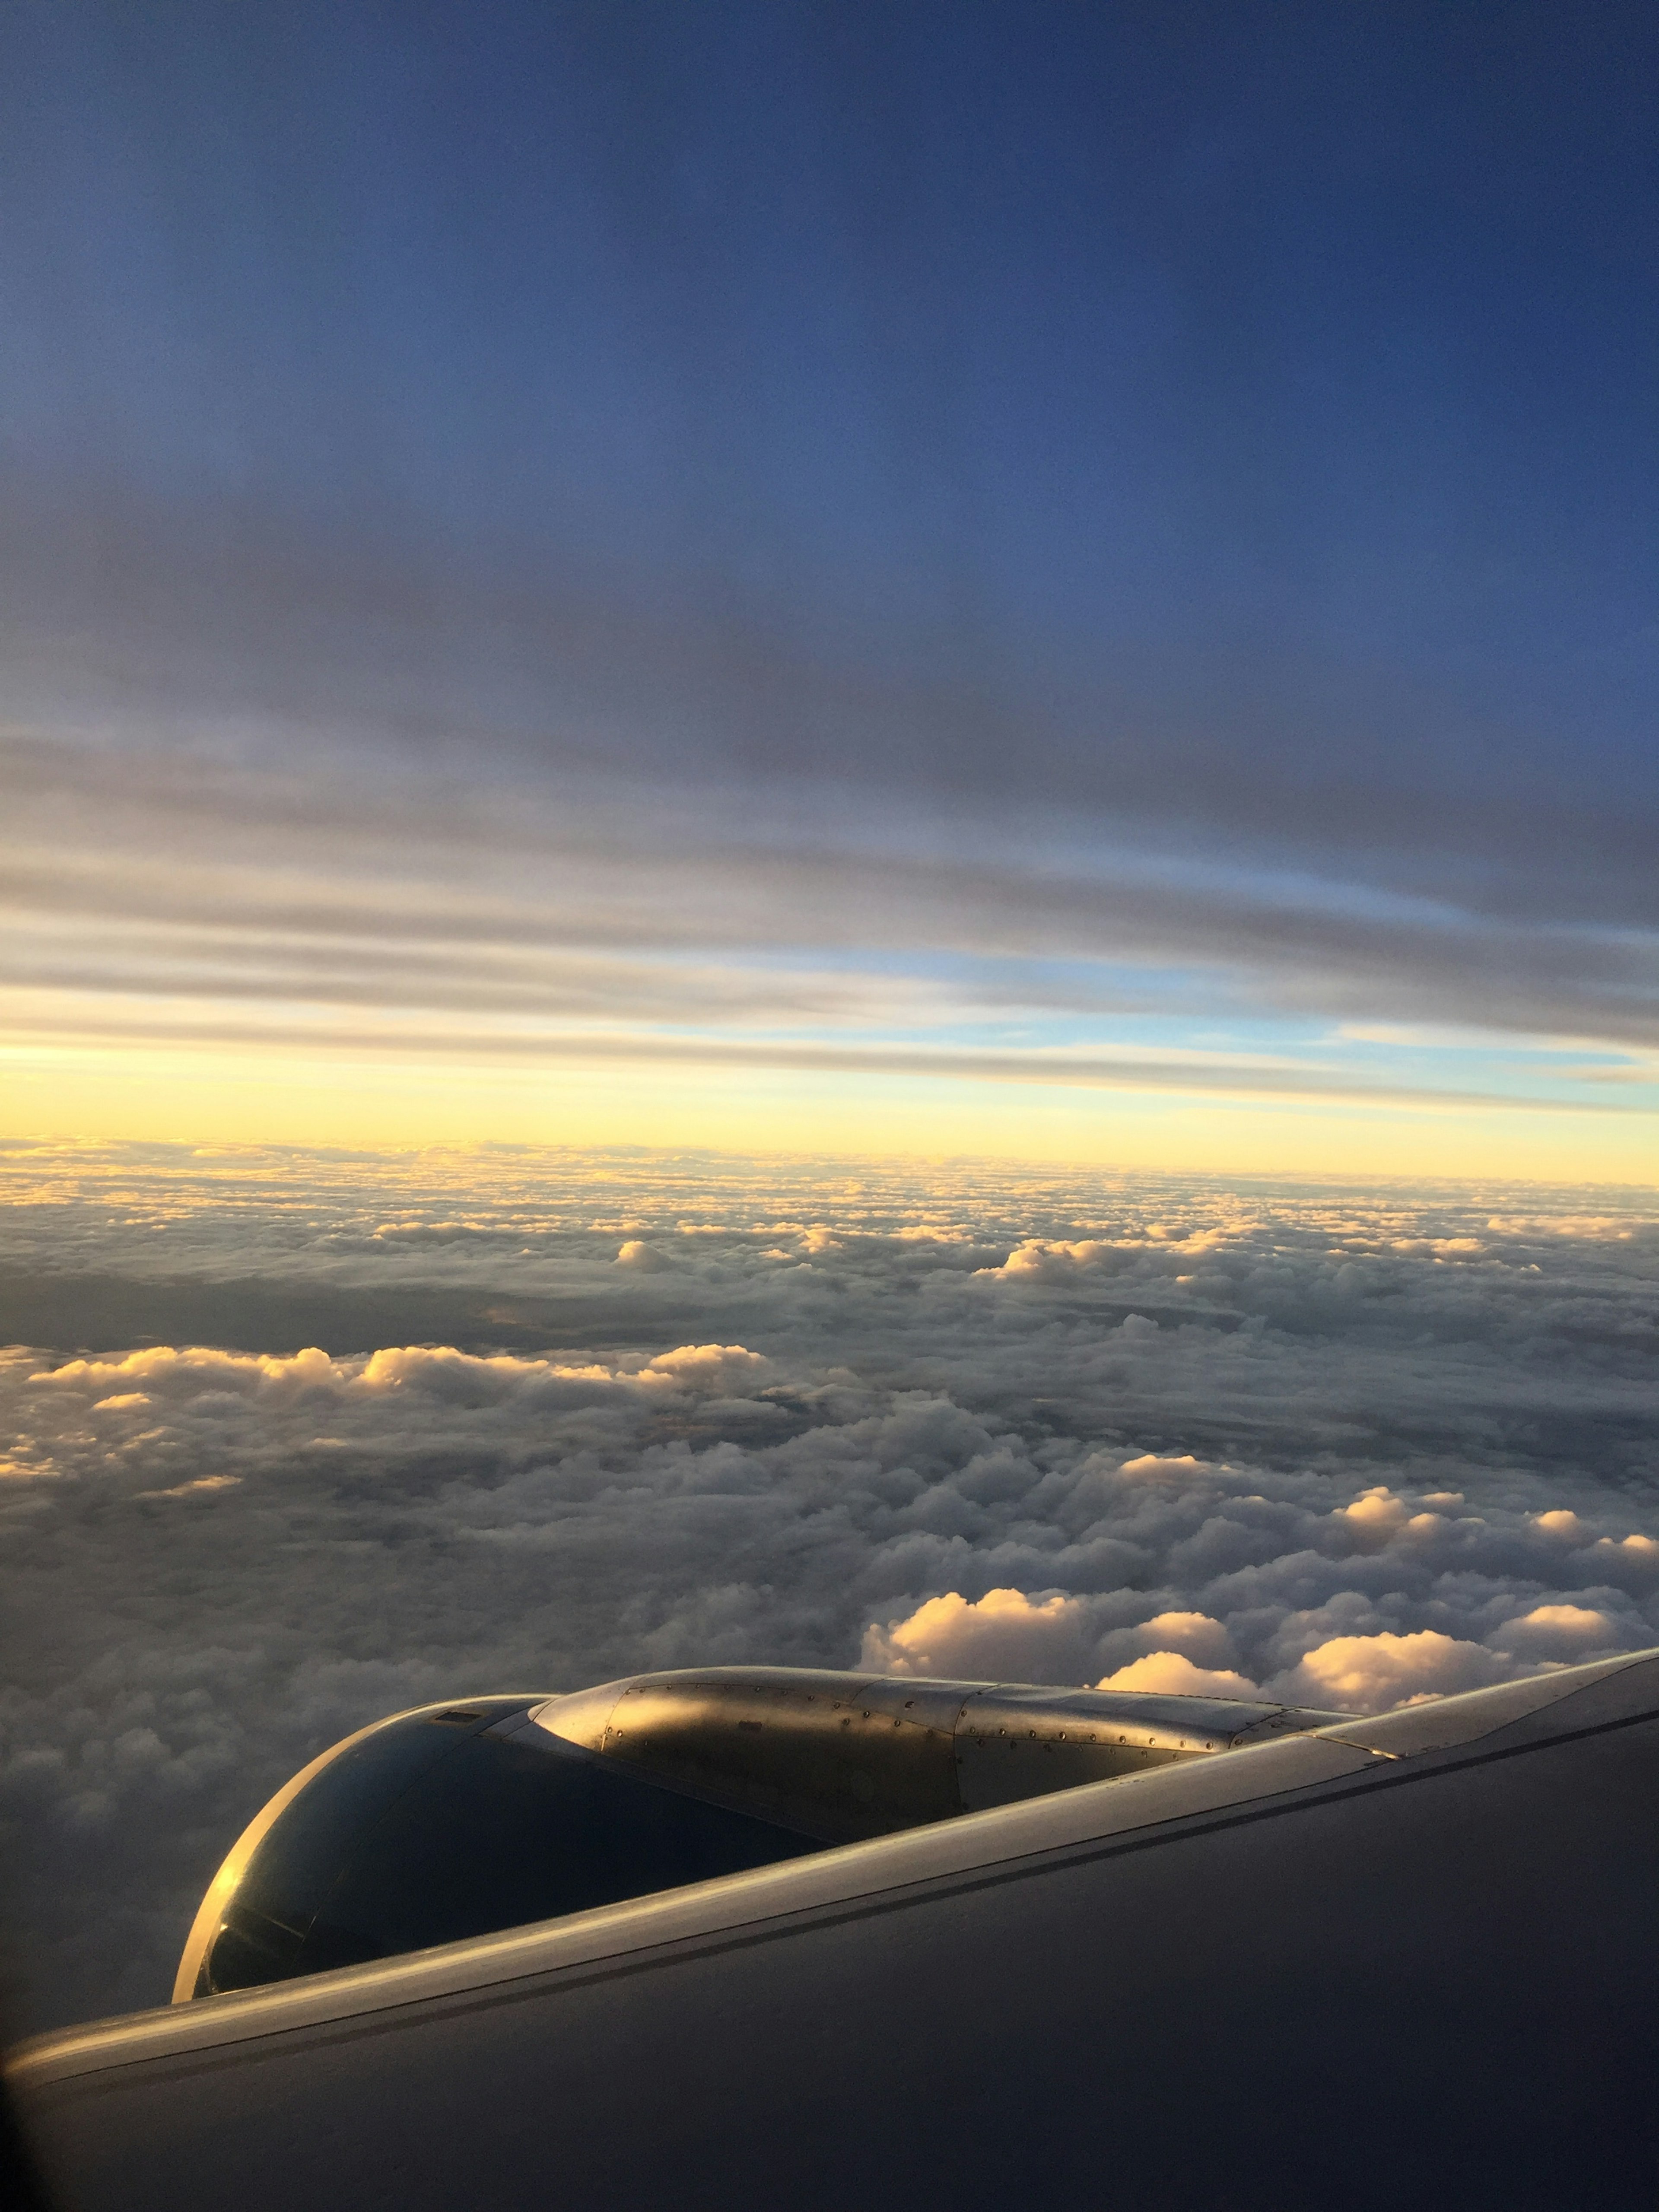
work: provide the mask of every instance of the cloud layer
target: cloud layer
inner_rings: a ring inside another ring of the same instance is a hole
[[[1262,1096],[1569,1107],[1589,1116],[1653,1111],[1658,1026],[1651,915],[1495,896],[1482,871],[1362,888],[1347,870],[1271,853],[1223,866],[1197,851],[1100,826],[1086,836],[881,814],[872,822],[833,796],[792,804],[719,787],[631,793],[615,780],[573,771],[556,792],[477,785],[459,797],[444,776],[316,757],[293,765],[274,735],[260,768],[183,748],[23,740],[0,729],[10,810],[0,850],[8,928],[0,963],[0,1027],[22,1039],[467,1060],[495,1073],[540,1060],[720,1066]],[[1606,854],[1609,834],[1595,824],[1580,842]]]
[[[1410,1195],[946,1168],[494,1152],[393,1158],[14,1149],[0,1287],[18,1344],[0,1360],[0,1497],[10,1566],[0,1804],[17,1911],[9,2003],[15,2028],[160,1998],[198,1893],[242,1820],[313,1752],[361,1722],[421,1698],[493,1689],[564,1689],[645,1667],[749,1659],[1288,1698],[1367,1711],[1659,1640],[1659,1222],[1639,1200],[1512,1189]]]

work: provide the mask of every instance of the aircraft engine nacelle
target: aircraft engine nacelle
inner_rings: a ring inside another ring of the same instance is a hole
[[[203,1900],[181,1959],[173,1998],[184,2001],[473,1937],[765,1865],[816,1850],[1328,1725],[1346,1716],[1262,1703],[997,1684],[928,1681],[800,1669],[720,1668],[637,1676],[570,1695],[494,1697],[422,1708],[372,1724],[324,1753],[274,1796],[238,1840]]]

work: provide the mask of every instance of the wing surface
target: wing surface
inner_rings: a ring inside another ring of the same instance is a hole
[[[1158,2208],[1652,2205],[1647,2124],[1659,2084],[1659,1655],[1639,1655],[994,1809],[541,1925],[64,2033],[16,2053],[9,2076],[50,2176],[79,2212],[239,2208],[761,2207],[1115,2205]]]

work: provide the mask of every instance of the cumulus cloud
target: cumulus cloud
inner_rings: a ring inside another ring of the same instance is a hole
[[[866,1630],[859,1664],[885,1673],[933,1677],[1070,1682],[1074,1680],[1085,1648],[1085,1607],[1060,1593],[1035,1599],[1012,1588],[997,1588],[971,1603],[954,1591],[925,1602],[908,1617]]]
[[[1331,1517],[1352,1549],[1382,1548],[1395,1536],[1411,1517],[1406,1506],[1384,1486],[1374,1486],[1349,1504],[1339,1509]]]
[[[1160,1656],[1171,1650],[1195,1662],[1218,1664],[1231,1656],[1230,1634],[1224,1624],[1202,1612],[1170,1610],[1157,1613],[1139,1632],[1158,1648]]]
[[[212,1348],[154,1346],[115,1360],[77,1359],[31,1374],[29,1383],[59,1394],[108,1393],[99,1401],[106,1407],[146,1406],[155,1398],[197,1399],[208,1391],[240,1394],[331,1384],[337,1378],[333,1364],[320,1349],[310,1347],[290,1358],[240,1357]]]
[[[1120,1472],[1124,1477],[1139,1481],[1190,1481],[1201,1478],[1209,1472],[1206,1465],[1189,1453],[1175,1455],[1147,1453],[1138,1455],[1121,1462]]]
[[[1555,1509],[1533,1516],[1536,1527],[1566,1542],[1582,1541],[1585,1533],[1583,1524],[1576,1512],[1566,1509]]]
[[[1348,1552],[1382,1550],[1406,1534],[1427,1541],[1443,1534],[1447,1524],[1441,1511],[1415,1511],[1385,1485],[1374,1486],[1330,1516],[1333,1534],[1339,1547]],[[1440,1498],[1436,1503],[1459,1502]],[[1540,1516],[1540,1526],[1547,1516]]]
[[[1477,1644],[1425,1628],[1403,1635],[1386,1631],[1371,1635],[1337,1637],[1317,1646],[1271,1686],[1274,1693],[1295,1702],[1371,1714],[1432,1698],[1483,1686],[1502,1679],[1510,1672],[1496,1655]]]
[[[1503,1650],[1517,1650],[1531,1655],[1582,1658],[1619,1641],[1619,1622],[1600,1609],[1565,1602],[1535,1606],[1527,1614],[1505,1623],[1495,1634],[1493,1641]]]
[[[1608,1563],[1650,1570],[1659,1570],[1659,1539],[1640,1533],[1633,1533],[1616,1541],[1609,1537],[1598,1538],[1592,1548],[1596,1553],[1610,1555]]]
[[[738,1396],[761,1387],[777,1372],[769,1359],[739,1345],[708,1344],[682,1346],[648,1360],[633,1374],[618,1378],[646,1385],[660,1384],[709,1394]]]
[[[674,1263],[669,1257],[655,1247],[639,1238],[623,1242],[617,1255],[617,1264],[646,1273],[659,1273],[672,1268]]]
[[[1103,1689],[1228,1698],[1249,1698],[1259,1694],[1258,1686],[1234,1670],[1200,1668],[1184,1654],[1160,1650],[1135,1661],[1102,1678],[1097,1686]]]
[[[1082,1271],[1109,1263],[1116,1256],[1114,1246],[1102,1242],[1085,1240],[1048,1244],[1038,1239],[1027,1239],[1019,1243],[999,1267],[980,1270],[980,1274],[1042,1282],[1066,1282]]]
[[[379,1158],[260,1150],[0,1148],[0,1518],[8,1556],[6,1684],[0,1692],[0,1831],[15,1910],[15,2029],[162,1998],[185,1925],[220,1855],[262,1800],[326,1742],[399,1705],[496,1688],[567,1689],[642,1668],[745,1660],[1289,1698],[1369,1711],[1659,1640],[1659,1395],[1651,1351],[1659,1234],[1650,1201],[1601,1198],[1581,1234],[1535,1190],[1419,1196],[1004,1169],[512,1151]],[[629,1244],[673,1255],[671,1267],[617,1263]]]
[[[384,1347],[364,1358],[335,1359],[315,1346],[287,1358],[238,1356],[202,1347],[154,1347],[114,1361],[77,1359],[29,1375],[30,1385],[75,1398],[125,1381],[143,1381],[144,1391],[118,1390],[94,1400],[93,1412],[147,1412],[158,1399],[191,1403],[198,1413],[234,1405],[241,1396],[276,1397],[319,1394],[342,1400],[401,1392],[416,1393],[462,1405],[494,1403],[516,1397],[557,1403],[573,1389],[654,1390],[738,1396],[761,1387],[775,1372],[771,1361],[740,1345],[684,1345],[655,1356],[574,1362],[467,1354],[449,1345]]]

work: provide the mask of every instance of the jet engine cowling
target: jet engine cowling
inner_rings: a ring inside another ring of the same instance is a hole
[[[421,1708],[374,1723],[324,1753],[272,1798],[236,1843],[203,1900],[180,1960],[174,2001],[211,1996],[546,1920],[893,1832],[1324,1726],[1346,1716],[1254,1702],[880,1677],[800,1668],[720,1668],[635,1676],[568,1696],[499,1696]]]

